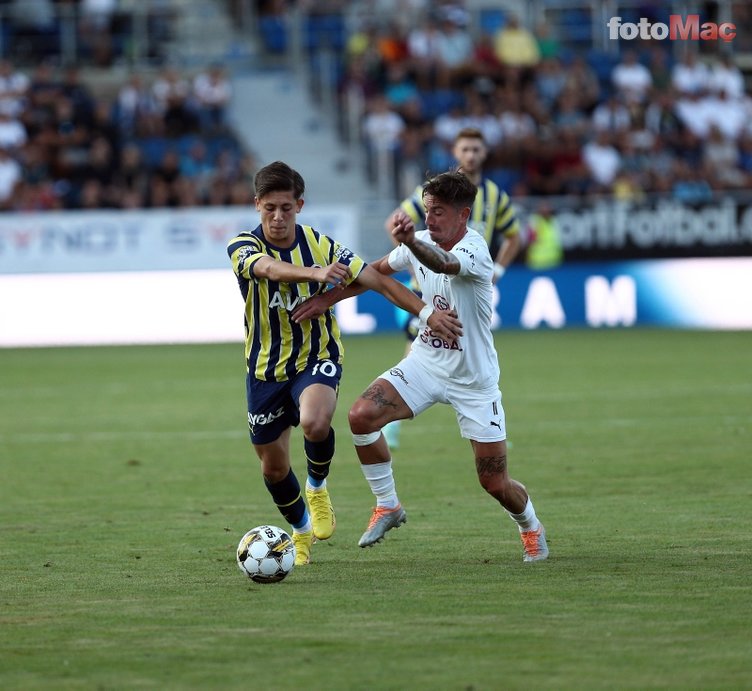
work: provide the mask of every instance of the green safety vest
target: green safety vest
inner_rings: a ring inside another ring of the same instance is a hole
[[[548,218],[535,214],[530,216],[529,223],[535,234],[535,240],[527,247],[526,262],[529,268],[539,270],[551,268],[560,264],[563,259],[563,252],[556,223],[554,218]]]

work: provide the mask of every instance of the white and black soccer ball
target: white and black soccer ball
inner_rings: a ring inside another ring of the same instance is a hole
[[[296,552],[291,536],[285,531],[278,527],[270,525],[261,525],[250,530],[241,538],[237,550],[237,563],[241,571],[254,582],[261,583],[272,583],[281,581],[293,570]]]

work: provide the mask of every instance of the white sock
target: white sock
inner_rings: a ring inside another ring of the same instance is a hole
[[[534,531],[539,528],[540,523],[535,512],[532,502],[528,496],[528,499],[523,513],[519,514],[514,514],[508,512],[510,517],[517,523],[520,532]]]
[[[314,486],[311,482],[309,477],[306,481],[306,489],[309,490],[318,491],[326,488],[326,479],[322,480],[318,486]]]
[[[374,464],[361,465],[362,472],[368,482],[372,492],[377,500],[377,506],[388,508],[396,508],[399,504],[399,500],[396,493],[396,488],[392,470],[392,462],[390,460],[386,462]]]
[[[312,524],[310,516],[307,511],[302,521],[297,525],[293,526],[294,533],[303,533],[312,531]]]

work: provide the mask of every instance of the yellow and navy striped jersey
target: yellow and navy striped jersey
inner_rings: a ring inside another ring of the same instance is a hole
[[[484,177],[478,187],[474,204],[467,224],[482,235],[489,246],[492,258],[496,257],[501,246],[503,236],[519,233],[519,224],[511,201],[507,193],[499,188],[491,179]],[[417,224],[425,223],[425,208],[422,197],[423,185],[419,185],[415,190],[412,196],[402,202],[401,209]]]
[[[285,249],[274,246],[265,240],[260,224],[254,231],[240,233],[229,242],[227,249],[245,304],[245,353],[248,370],[256,379],[266,381],[285,381],[304,369],[309,363],[326,358],[341,364],[343,352],[339,328],[332,308],[317,318],[297,324],[291,320],[291,313],[298,304],[325,289],[323,284],[316,282],[289,283],[254,277],[253,266],[263,256],[300,266],[322,267],[337,261],[350,266],[352,276],[348,283],[357,278],[365,265],[363,260],[341,244],[305,225],[296,225],[296,238],[291,247]]]

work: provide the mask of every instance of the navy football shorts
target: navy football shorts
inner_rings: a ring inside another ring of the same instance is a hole
[[[258,380],[249,373],[246,384],[249,429],[251,440],[254,444],[264,444],[273,442],[289,427],[298,425],[300,421],[299,404],[301,394],[309,386],[317,383],[327,385],[337,391],[343,370],[340,365],[330,360],[321,360],[310,364],[291,379],[283,382],[270,382]]]

